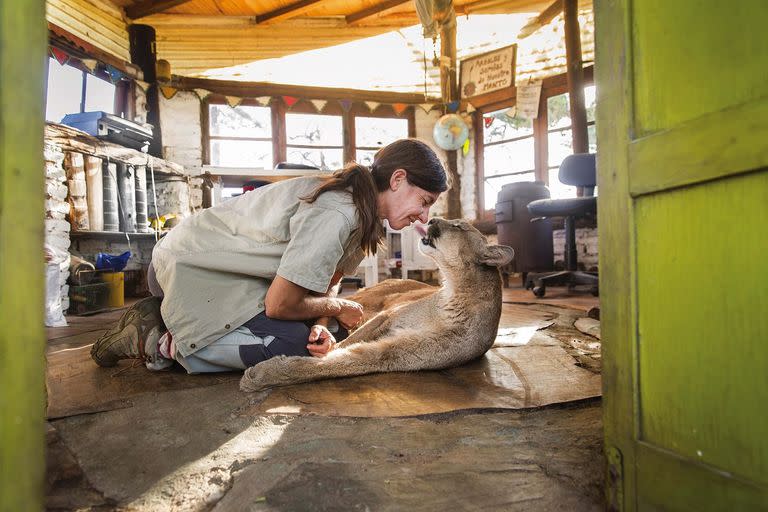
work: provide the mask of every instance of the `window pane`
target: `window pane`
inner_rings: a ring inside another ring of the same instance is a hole
[[[286,132],[288,144],[299,145],[328,146],[342,146],[342,120],[341,116],[309,114],[288,113],[285,115],[286,121]]]
[[[497,201],[497,196],[503,186],[509,183],[524,182],[531,182],[535,179],[533,171],[525,174],[510,176],[486,179],[484,186],[484,209],[494,209]]]
[[[272,138],[271,117],[271,109],[267,107],[247,106],[240,106],[233,108],[228,105],[209,104],[209,133],[213,136],[230,136],[260,138]]]
[[[81,100],[83,72],[70,66],[62,66],[54,58],[49,58],[47,90],[46,120],[59,123],[65,115],[71,113],[79,113]]]
[[[287,149],[287,161],[291,163],[297,163],[311,165],[325,171],[334,171],[343,167],[342,161],[343,159],[343,150],[339,148],[298,148],[289,146]]]
[[[588,86],[584,88],[585,100],[585,104],[587,117],[587,121],[595,121],[596,93],[596,86]]]
[[[548,125],[550,129],[555,128],[562,128],[571,126],[570,110],[568,94],[561,94],[547,99],[548,121]]]
[[[87,73],[86,78],[86,94],[85,111],[103,111],[111,114],[114,113],[114,103],[116,86],[109,82],[101,79]]]
[[[483,130],[485,143],[496,142],[533,134],[533,125],[532,121],[515,116],[509,116],[510,109],[506,109],[484,114],[483,119],[484,126]]]
[[[576,187],[572,186],[566,185],[559,181],[558,175],[559,173],[559,167],[549,169],[548,175],[549,179],[549,183],[548,187],[552,198],[569,198],[576,197]]]
[[[484,175],[486,177],[503,173],[533,170],[535,166],[534,138],[531,137],[521,140],[485,147],[484,152]]]
[[[550,132],[548,135],[548,167],[555,167],[559,166],[563,159],[567,156],[573,153],[572,140],[572,134],[571,129],[554,132]]]
[[[396,140],[408,137],[408,123],[407,119],[365,117],[358,117],[355,117],[355,127],[356,147],[382,147]]]
[[[356,150],[356,162],[362,165],[370,166],[373,163],[375,154],[376,154],[376,150]]]
[[[593,124],[588,126],[588,144],[590,153],[596,153],[597,147],[596,126]]]
[[[272,149],[272,145],[271,141],[264,142],[259,141],[225,140],[215,139],[210,141],[210,161],[211,165],[225,166],[230,167],[242,167],[266,169],[272,169],[273,165]]]

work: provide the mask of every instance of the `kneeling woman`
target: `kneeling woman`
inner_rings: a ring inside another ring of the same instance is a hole
[[[156,244],[147,278],[153,296],[138,302],[126,312],[117,324],[95,343],[90,354],[100,366],[113,366],[122,358],[142,359],[150,369],[166,369],[176,360],[190,373],[240,370],[277,355],[324,356],[343,335],[363,319],[361,305],[335,296],[341,276],[354,272],[366,253],[373,255],[384,233],[383,219],[394,229],[401,229],[416,221],[427,222],[430,207],[447,188],[446,172],[435,153],[423,142],[405,138],[380,149],[370,168],[353,163],[327,178],[305,177],[281,181],[255,190],[187,218]]]

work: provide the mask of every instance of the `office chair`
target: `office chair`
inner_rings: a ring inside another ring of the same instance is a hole
[[[597,198],[593,195],[596,184],[596,165],[595,154],[574,154],[566,157],[560,166],[558,177],[562,183],[583,188],[583,197],[559,199],[542,199],[531,202],[527,205],[528,210],[535,218],[564,217],[565,231],[565,260],[566,270],[551,272],[529,274],[526,279],[526,289],[531,289],[536,297],[544,297],[547,286],[568,285],[569,292],[579,285],[589,285],[592,293],[598,296],[598,273],[578,271],[575,229],[575,222],[577,218],[597,215]]]

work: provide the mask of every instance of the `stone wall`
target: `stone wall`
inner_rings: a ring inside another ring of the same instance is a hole
[[[62,308],[65,312],[69,308],[68,287],[67,281],[69,274],[70,258],[69,254],[70,242],[70,225],[68,218],[70,207],[67,201],[68,191],[65,172],[63,167],[64,153],[61,149],[54,145],[46,143],[44,147],[45,177],[45,245],[52,253],[53,258],[52,263],[58,264],[60,272],[59,281],[61,288]]]
[[[579,269],[589,271],[597,270],[598,266],[598,237],[596,228],[576,228],[577,260]],[[553,240],[555,260],[555,264],[557,268],[564,267],[565,230],[561,229],[553,231]]]

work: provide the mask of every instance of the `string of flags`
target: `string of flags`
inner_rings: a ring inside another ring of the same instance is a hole
[[[82,58],[70,55],[65,51],[56,47],[49,47],[49,55],[55,59],[62,66],[75,61],[80,63],[87,69],[89,73],[94,74],[98,69],[104,72],[108,77],[111,83],[115,84],[125,78],[129,78],[124,72],[109,64],[105,64],[101,63],[95,59],[86,58]]]

